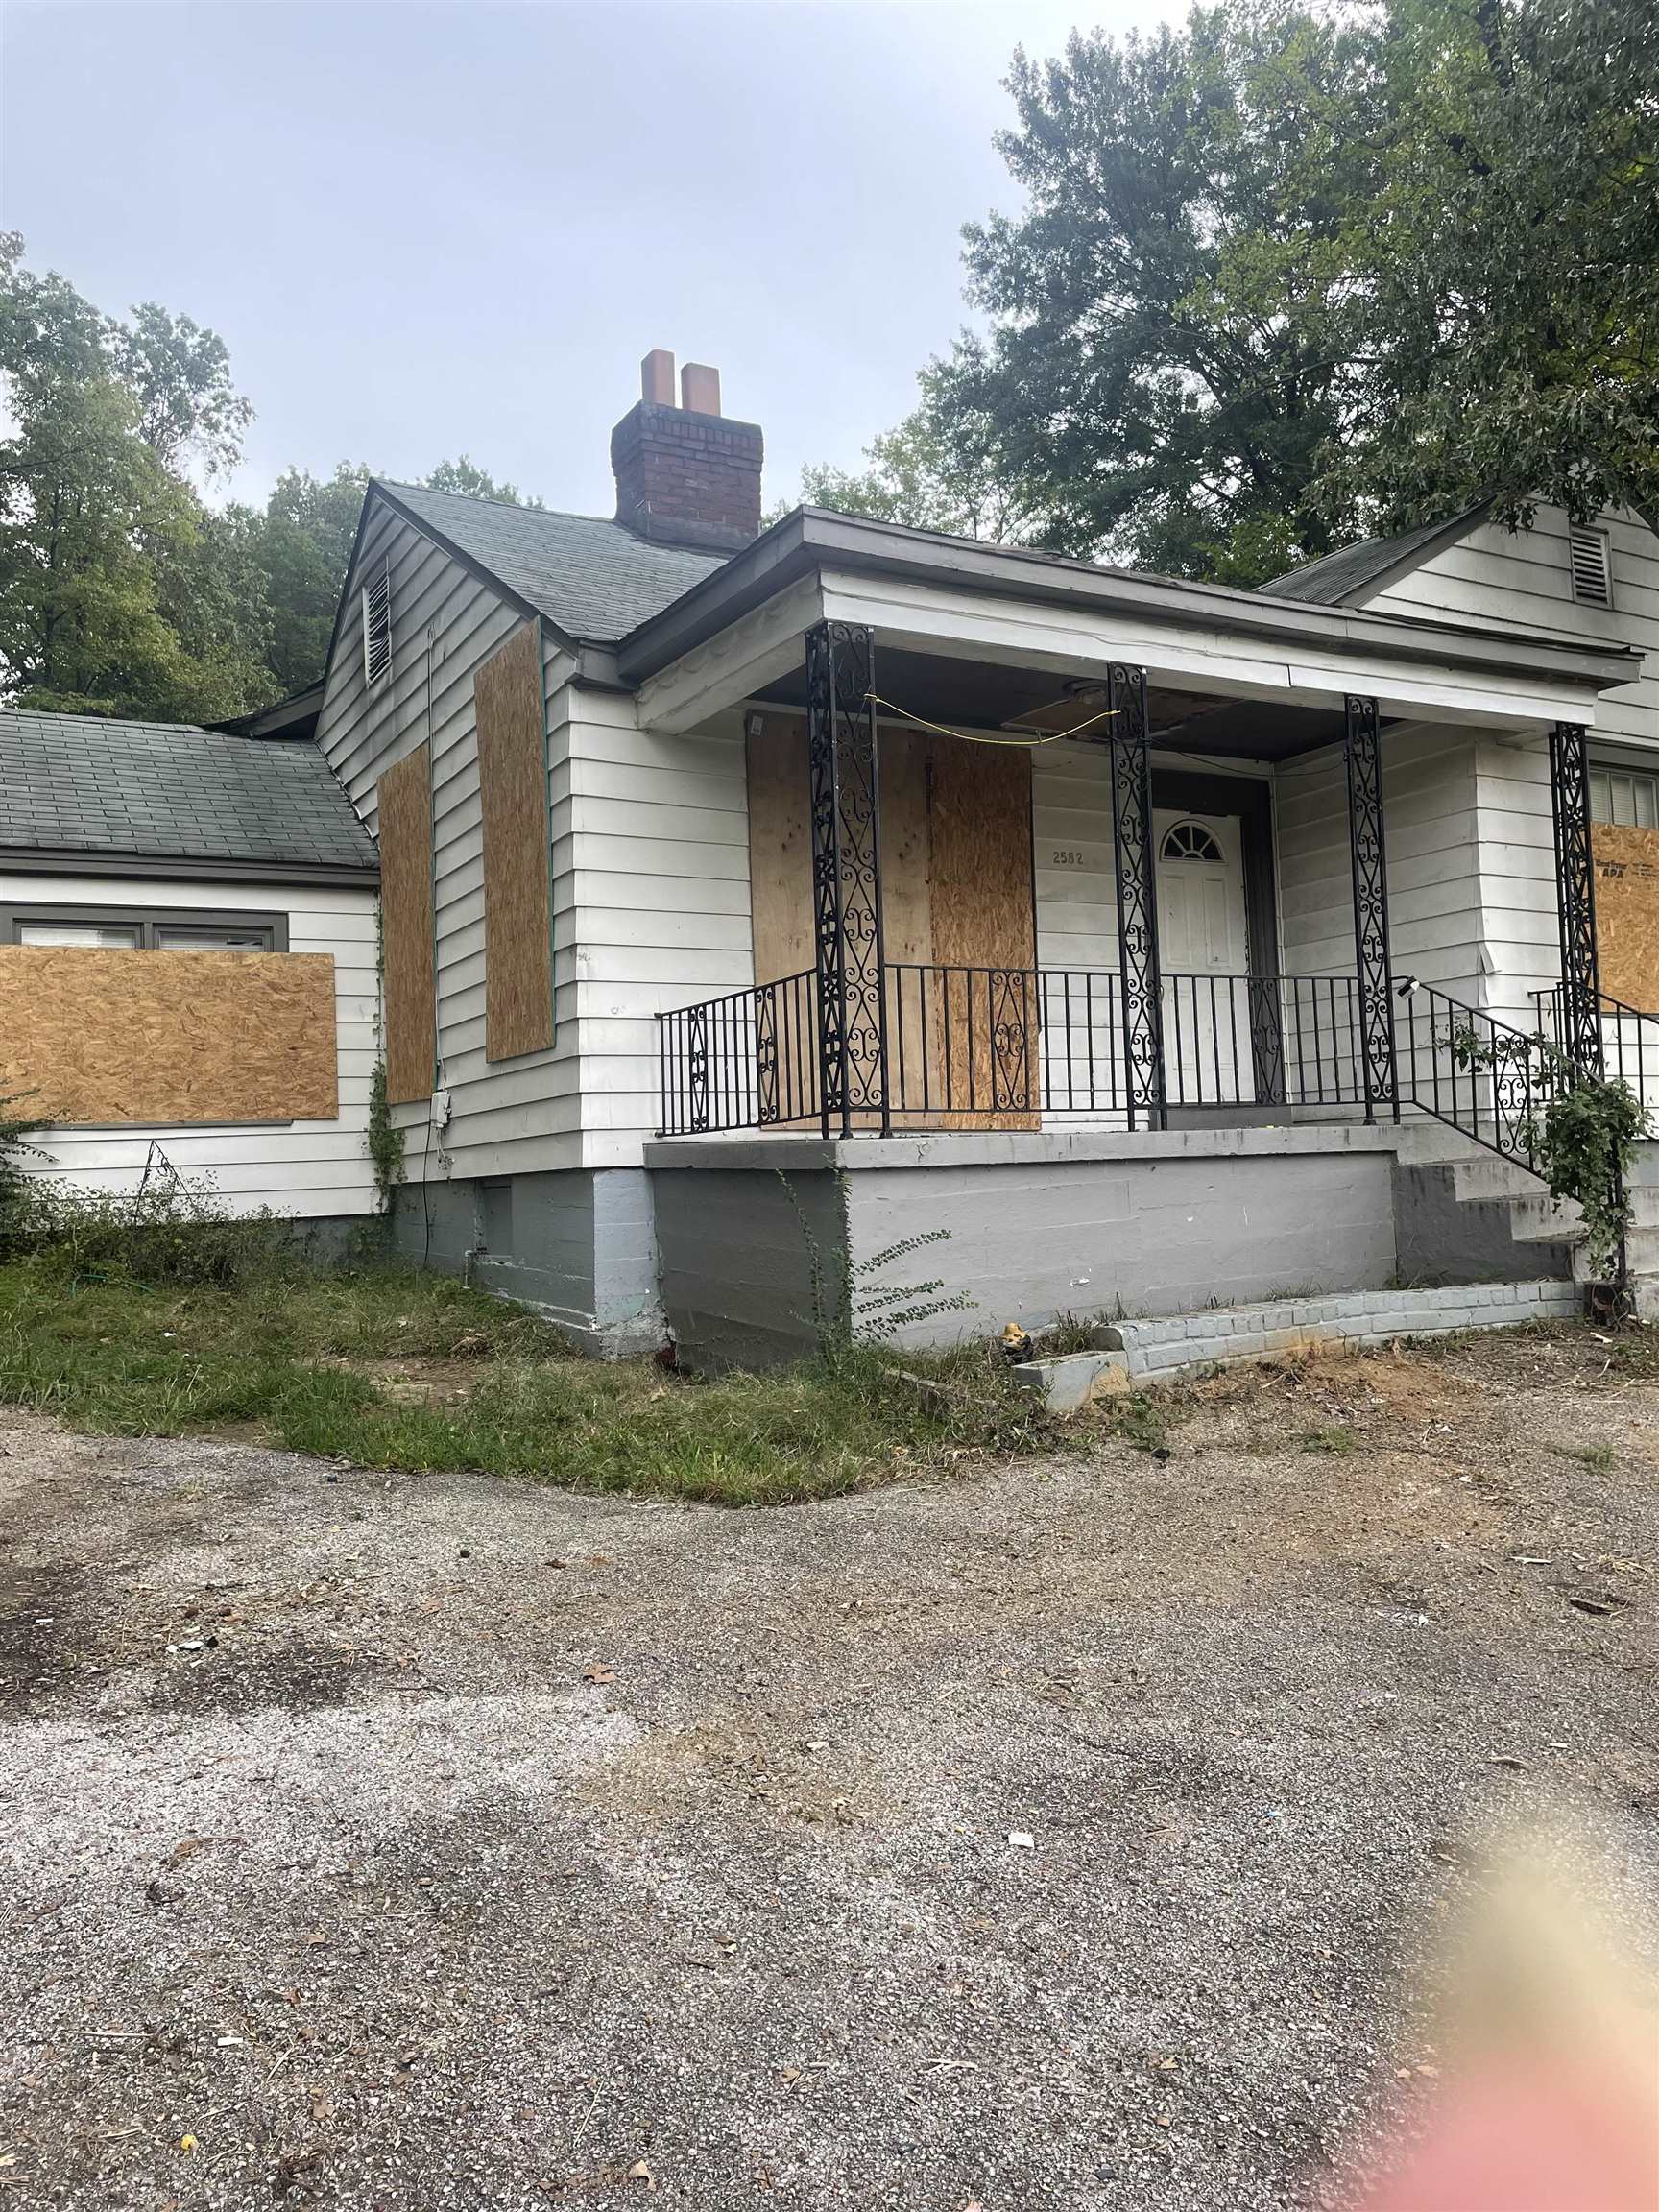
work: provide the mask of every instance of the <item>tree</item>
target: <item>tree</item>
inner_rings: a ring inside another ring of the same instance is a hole
[[[270,616],[269,664],[281,696],[291,696],[318,681],[322,675],[369,478],[368,469],[341,462],[329,478],[318,479],[302,469],[289,469],[277,479],[262,514],[243,510]]]
[[[998,141],[1027,204],[965,231],[970,298],[988,322],[932,366],[925,420],[932,445],[979,453],[1038,543],[1247,586],[1376,528],[1403,527],[1489,496],[1505,521],[1525,523],[1538,496],[1562,501],[1579,517],[1619,501],[1659,517],[1659,51],[1648,0],[1387,0],[1330,12],[1290,0],[1238,0],[1148,39],[1072,36],[1063,59],[1042,64],[1017,54],[1010,81],[1017,124]],[[837,481],[844,493],[902,504],[906,488],[878,440],[869,475]]]
[[[1040,64],[1018,53],[1009,82],[1019,122],[998,143],[1028,204],[1020,217],[997,216],[965,231],[971,300],[991,318],[987,337],[965,336],[937,370],[936,405],[947,418],[980,418],[1034,516],[1037,541],[1070,553],[1109,553],[1145,567],[1249,582],[1334,542],[1332,521],[1307,496],[1320,450],[1351,422],[1347,278],[1337,248],[1354,204],[1373,186],[1376,159],[1362,130],[1376,88],[1363,32],[1275,0],[1252,0],[1241,8],[1195,8],[1186,29],[1123,39],[1073,34],[1063,60]]]
[[[935,364],[920,373],[921,404],[891,432],[875,439],[864,452],[870,468],[854,473],[826,465],[809,466],[803,471],[801,499],[808,504],[964,537],[1002,542],[1020,542],[1035,525],[1032,505],[1001,453],[989,419],[970,409],[949,409],[940,404],[941,371]]]
[[[1581,522],[1605,506],[1628,505],[1659,528],[1659,36],[1646,0],[1395,0],[1380,52],[1390,81],[1382,184],[1373,205],[1358,211],[1346,247],[1358,290],[1359,412],[1367,432],[1350,454],[1329,454],[1321,491],[1328,512],[1358,493],[1386,526],[1406,526],[1486,494],[1510,525],[1527,525],[1540,498],[1564,505]]]
[[[167,463],[190,446],[226,456],[235,430],[209,334],[145,309],[131,329],[103,317],[54,272],[39,276],[23,268],[21,239],[0,237],[0,363],[11,433],[0,445],[0,685],[20,705],[188,721],[223,718],[276,695],[263,661],[259,604],[244,604],[215,547],[214,528],[194,491]]]
[[[511,482],[498,482],[463,453],[456,461],[444,460],[421,481],[428,489],[506,504],[539,510],[544,507],[540,497],[523,495]]]

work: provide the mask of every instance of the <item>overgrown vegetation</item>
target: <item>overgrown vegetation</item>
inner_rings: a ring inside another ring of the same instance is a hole
[[[378,1207],[382,1214],[391,1214],[397,1189],[403,1179],[406,1134],[392,1118],[387,1091],[387,1076],[384,1057],[377,1058],[372,1076],[366,1142],[372,1164]]]
[[[1525,1132],[1530,1165],[1547,1179],[1552,1199],[1577,1202],[1583,1218],[1586,1258],[1592,1281],[1609,1283],[1622,1276],[1622,1254],[1633,1215],[1627,1190],[1637,1143],[1647,1132],[1649,1118],[1635,1092],[1623,1079],[1608,1079],[1576,1066],[1544,1034],[1518,1042],[1506,1036],[1484,1041],[1471,1024],[1453,1024],[1445,1040],[1458,1070],[1488,1072],[1495,1087],[1514,1079],[1518,1049],[1535,1061],[1544,1079],[1537,1086],[1542,1100]]]
[[[22,1111],[27,1102],[27,1094],[0,1094],[0,1258],[5,1255],[12,1238],[17,1233],[28,1190],[27,1163],[36,1149],[29,1141],[46,1125],[42,1119]]]
[[[236,1425],[298,1451],[421,1471],[481,1470],[600,1491],[633,1490],[741,1504],[803,1500],[1037,1446],[1049,1427],[990,1346],[903,1358],[883,1344],[837,1334],[830,1355],[778,1371],[702,1382],[643,1359],[601,1365],[571,1355],[557,1333],[531,1313],[430,1273],[379,1265],[328,1274],[312,1270],[291,1223],[228,1219],[198,1187],[169,1185],[133,1198],[78,1198],[34,1186],[10,1263],[0,1266],[0,1397],[107,1433],[176,1433]]]

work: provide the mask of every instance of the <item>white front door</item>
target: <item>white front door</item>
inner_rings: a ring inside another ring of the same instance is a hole
[[[1153,816],[1167,1095],[1171,1104],[1224,1105],[1248,1101],[1253,1095],[1247,979],[1248,967],[1240,821],[1236,815],[1209,816],[1157,808]]]

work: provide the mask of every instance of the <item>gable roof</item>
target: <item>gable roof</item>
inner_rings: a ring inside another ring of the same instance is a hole
[[[61,855],[175,862],[180,873],[201,873],[210,863],[264,873],[345,871],[372,878],[377,868],[375,847],[313,741],[258,739],[203,728],[57,713],[0,710],[0,857]]]
[[[375,479],[371,487],[465,565],[506,587],[530,611],[543,614],[566,639],[612,646],[726,563],[731,556],[648,543],[616,521],[509,505]]]
[[[1490,502],[1482,499],[1450,517],[1391,538],[1368,540],[1320,558],[1257,588],[1262,594],[1334,606],[1361,604],[1468,534],[1489,512]]]

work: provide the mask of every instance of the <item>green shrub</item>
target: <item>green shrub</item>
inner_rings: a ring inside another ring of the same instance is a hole
[[[234,1217],[223,1207],[208,1178],[186,1179],[170,1172],[148,1179],[136,1194],[84,1189],[56,1181],[29,1180],[13,1199],[9,1242],[12,1252],[37,1255],[60,1269],[72,1285],[121,1279],[156,1286],[236,1286],[296,1267],[303,1257],[301,1238],[293,1223],[267,1211]]]

